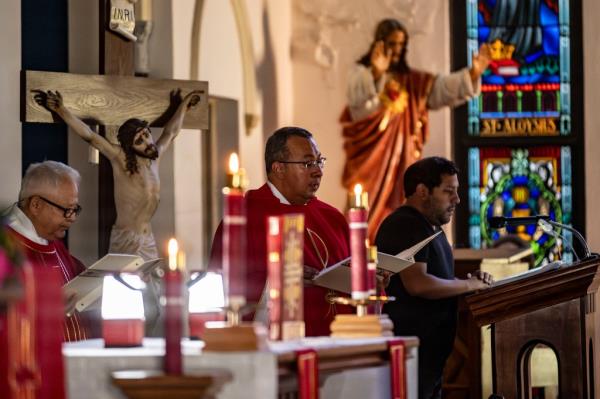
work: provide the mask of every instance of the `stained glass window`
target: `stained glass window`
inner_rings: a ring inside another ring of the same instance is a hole
[[[489,43],[493,60],[482,78],[481,95],[468,103],[468,133],[472,136],[496,137],[501,136],[554,136],[571,134],[571,82],[570,57],[569,0],[467,0],[467,51],[469,55],[477,51],[482,43]]]
[[[531,243],[535,255],[536,265],[558,259],[571,260],[572,237],[568,231],[558,231],[554,234],[546,233],[536,225],[518,226],[508,226],[502,229],[490,229],[488,222],[489,218],[495,216],[520,217],[539,215],[549,215],[551,219],[564,224],[570,224],[572,216],[572,192],[571,149],[567,146],[546,146],[542,147],[518,148],[474,147],[469,149],[468,157],[469,205],[469,239],[471,247],[476,248],[491,246],[493,242],[506,235],[517,235],[525,241]]]

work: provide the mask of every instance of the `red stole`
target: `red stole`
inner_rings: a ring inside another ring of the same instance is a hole
[[[304,249],[304,264],[322,270],[324,261],[328,267],[350,256],[348,224],[343,215],[333,207],[315,198],[305,205],[283,205],[272,193],[269,185],[265,184],[257,190],[251,190],[246,193],[247,209],[247,296],[248,302],[259,302],[267,277],[266,239],[267,217],[291,213],[302,213],[305,218]],[[339,305],[331,305],[326,299],[329,290],[314,286],[306,286],[304,290],[304,316],[307,336],[320,336],[329,335],[330,331],[329,327],[336,313],[350,313],[352,309]],[[221,267],[222,245],[222,229],[219,225],[213,243],[209,268],[218,271]]]
[[[30,240],[7,226],[7,231],[22,245],[22,249],[27,260],[36,267],[44,267],[56,269],[60,276],[60,284],[63,285],[86,269],[80,262],[70,255],[68,251],[60,240],[51,241],[47,245],[39,244]],[[88,321],[76,312],[70,317],[65,317],[63,328],[63,341],[75,341],[90,338]]]
[[[409,73],[394,77],[399,81],[401,88],[407,95],[407,101],[401,113],[384,106],[361,120],[353,121],[347,108],[343,112],[340,121],[343,127],[344,147],[346,159],[342,180],[343,185],[350,191],[359,182],[369,194],[370,205],[368,235],[373,243],[378,227],[385,217],[404,202],[403,183],[403,174],[407,167],[421,158],[423,148],[428,136],[428,116],[427,101],[433,82],[433,75],[425,72],[411,70]]]

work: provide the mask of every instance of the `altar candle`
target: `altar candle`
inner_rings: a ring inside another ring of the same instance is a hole
[[[368,298],[369,294],[367,271],[367,210],[368,196],[366,192],[363,192],[361,184],[357,184],[354,188],[353,192],[349,194],[349,207],[348,216],[350,231],[351,259],[352,295],[352,299],[363,299]]]
[[[223,233],[223,254],[222,262],[227,305],[234,307],[240,307],[246,304],[245,291],[246,269],[245,265],[246,243],[246,214],[244,194],[245,177],[244,170],[240,168],[237,154],[233,153],[229,160],[229,172],[226,179],[228,184],[223,188],[224,202]]]
[[[182,369],[181,340],[182,336],[183,288],[181,271],[178,262],[178,243],[173,237],[168,244],[169,266],[165,276],[165,353],[164,370],[166,374],[173,375],[181,375]]]

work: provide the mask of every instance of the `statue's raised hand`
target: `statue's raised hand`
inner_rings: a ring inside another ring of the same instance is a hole
[[[392,49],[385,49],[385,44],[382,40],[376,42],[371,53],[370,59],[374,77],[378,79],[388,70],[392,59]]]
[[[479,78],[485,71],[488,67],[492,59],[490,47],[487,43],[483,43],[480,47],[478,52],[472,55],[472,65],[470,70],[471,76],[473,80],[479,79]]]
[[[53,92],[50,90],[46,91],[40,90],[33,90],[34,94],[34,100],[40,105],[47,108],[51,111],[56,112],[64,106],[63,99],[61,94],[58,90]]]

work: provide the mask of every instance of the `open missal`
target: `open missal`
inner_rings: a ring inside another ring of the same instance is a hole
[[[345,293],[351,294],[351,258],[349,257],[341,261],[320,271],[312,280],[313,284]],[[413,256],[432,240],[440,234],[440,230],[413,246],[395,255],[386,254],[378,251],[378,274],[387,273],[395,274],[415,263]]]
[[[495,281],[492,285],[492,287],[495,287],[507,284],[515,281],[519,281],[530,277],[536,275],[549,271],[559,269],[564,264],[560,261],[555,261],[545,265],[522,272],[500,280]]]
[[[144,261],[142,257],[136,255],[122,254],[107,254],[85,270],[80,274],[63,286],[63,291],[76,292],[76,303],[75,308],[81,312],[100,299],[102,292],[103,280],[104,276],[116,273],[134,273],[142,276],[146,275],[156,268],[163,261],[160,258]]]

